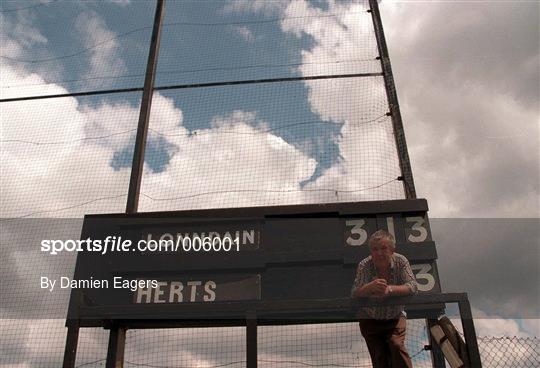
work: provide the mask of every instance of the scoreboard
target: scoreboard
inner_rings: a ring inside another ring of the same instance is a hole
[[[439,293],[441,289],[436,265],[437,255],[429,224],[427,203],[424,199],[263,207],[126,214],[87,215],[84,220],[81,239],[109,244],[97,252],[86,248],[79,252],[73,279],[99,282],[95,288],[90,281],[83,287],[72,289],[68,319],[94,320],[107,319],[111,311],[121,311],[120,316],[126,319],[172,319],[183,315],[182,310],[189,311],[190,318],[206,318],[209,307],[229,303],[263,304],[269,302],[324,300],[348,298],[358,262],[369,255],[367,242],[370,235],[379,229],[386,229],[396,237],[396,252],[408,257],[418,283],[420,293]],[[419,316],[434,306],[421,306],[407,311]]]

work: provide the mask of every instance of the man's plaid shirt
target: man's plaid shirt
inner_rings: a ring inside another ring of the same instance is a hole
[[[402,255],[394,252],[391,257],[390,275],[387,281],[389,285],[407,285],[413,294],[417,293],[418,289],[416,281],[408,260]],[[388,306],[384,307],[366,307],[359,310],[357,317],[362,319],[366,318],[371,319],[396,319],[405,314],[403,306]],[[358,265],[354,282],[351,291],[351,297],[355,289],[372,281],[375,279],[380,278],[377,274],[376,268],[371,256],[361,260]]]

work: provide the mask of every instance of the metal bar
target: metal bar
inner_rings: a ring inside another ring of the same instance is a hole
[[[134,152],[130,180],[126,210],[126,214],[137,213],[140,186],[141,182],[144,160],[145,147],[153,93],[153,88],[158,55],[161,30],[161,25],[163,18],[163,14],[164,0],[157,0],[151,42],[148,59],[143,93]],[[109,335],[109,341],[106,364],[106,368],[123,368],[126,333],[125,327],[120,327],[114,324]]]
[[[126,209],[126,213],[136,213],[138,208],[139,194],[144,162],[144,158],[151,106],[154,89],[155,71],[156,71],[160,40],[161,30],[161,25],[164,13],[163,12],[164,0],[157,0],[155,16],[149,53],[144,87],[134,151]]]
[[[467,351],[469,356],[470,366],[476,368],[480,368],[482,367],[480,355],[477,340],[471,308],[468,299],[466,299],[459,302],[458,303],[465,340]]]
[[[178,89],[185,89],[227,86],[272,83],[309,80],[339,79],[344,78],[373,77],[379,77],[384,75],[381,73],[357,73],[355,74],[329,75],[280,78],[253,80],[228,81],[178,85],[163,86],[159,87],[154,87],[154,91]],[[142,92],[144,89],[140,87],[135,88],[116,89],[60,94],[39,96],[21,97],[0,99],[0,103],[5,102],[11,102],[32,100],[56,98],[85,96],[133,92]]]
[[[348,298],[301,300],[246,301],[230,302],[216,302],[206,305],[193,305],[157,304],[147,305],[141,304],[97,306],[80,306],[80,313],[87,318],[102,318],[113,319],[129,312],[134,318],[140,317],[144,319],[145,313],[151,310],[153,315],[174,315],[181,319],[192,318],[204,314],[211,318],[232,313],[242,313],[247,309],[256,311],[260,318],[260,313],[267,312],[278,313],[282,311],[286,313],[294,311],[322,311],[331,310],[352,312],[357,308],[378,306],[432,304],[461,302],[466,300],[466,293],[449,293],[445,294],[431,294],[389,298],[381,301],[365,298],[355,300]]]
[[[433,368],[444,368],[446,367],[444,355],[439,345],[435,339],[431,334],[430,329],[433,325],[437,325],[437,319],[426,319],[426,324],[428,328],[427,333],[429,337],[429,343],[431,347],[430,353],[431,357],[432,363]]]
[[[239,85],[254,84],[269,83],[284,82],[297,81],[312,80],[335,79],[350,78],[383,76],[383,73],[358,73],[356,74],[325,75],[315,76],[292,77],[284,78],[274,78],[268,79],[248,80],[216,82],[181,85],[176,85],[157,87],[154,89],[159,91],[162,90],[196,88]]]
[[[369,0],[370,8],[374,26],[375,35],[377,42],[381,64],[389,106],[391,115],[397,151],[399,159],[399,163],[402,175],[405,194],[406,198],[416,198],[416,192],[408,153],[400,110],[391,66],[385,38],[377,0]]]
[[[246,328],[246,362],[248,368],[257,368],[257,317],[255,311],[247,311]]]
[[[124,368],[124,356],[125,346],[126,332],[126,328],[115,325],[111,328],[109,338],[108,349],[106,361],[106,368]]]
[[[77,348],[78,344],[79,330],[79,324],[73,325],[68,326],[64,355],[63,364],[62,368],[75,368]]]
[[[222,220],[227,220],[232,217],[238,220],[258,220],[264,217],[286,217],[299,216],[308,218],[328,213],[328,217],[335,217],[337,212],[340,216],[353,215],[361,215],[385,213],[414,212],[423,212],[428,211],[427,201],[424,199],[409,200],[402,199],[398,200],[354,202],[332,203],[297,205],[255,207],[221,208],[198,210],[191,210],[156,212],[147,212],[139,213],[135,216],[123,213],[107,214],[87,214],[84,219],[92,219],[101,218],[112,219],[127,218],[131,221],[140,221],[153,220],[163,224],[162,218],[166,218],[169,221],[173,219],[191,219],[199,217],[205,218],[209,221]],[[146,224],[146,222],[141,222],[141,224]]]
[[[144,90],[140,87],[135,88],[115,89],[107,90],[103,90],[82,92],[48,95],[38,96],[20,97],[12,98],[0,99],[0,103],[3,102],[12,102],[32,100],[45,99],[57,98],[70,97],[87,96],[105,94],[125,93],[130,92],[139,92]]]

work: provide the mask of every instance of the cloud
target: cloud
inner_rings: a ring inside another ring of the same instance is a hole
[[[3,69],[9,65],[18,65],[17,69],[21,71],[21,80],[18,81],[20,85],[32,84],[36,76],[31,73],[34,72],[44,78],[54,78],[58,76],[62,73],[62,67],[56,64],[52,65],[46,65],[20,62],[17,60],[24,60],[45,59],[51,57],[48,40],[36,26],[37,20],[35,13],[28,11],[17,11],[6,13],[0,13],[0,44],[2,45],[0,55],[0,69],[2,69],[0,76],[1,85],[0,94],[5,99],[7,94],[14,98],[17,91],[21,87],[10,89],[10,86],[15,86],[9,78],[3,73]],[[31,86],[28,88],[23,88],[24,91],[23,95],[28,96],[37,94],[35,88]],[[47,87],[41,92],[48,92]]]
[[[381,10],[393,64],[418,195],[429,199],[432,217],[536,217],[540,214],[538,99],[538,45],[537,41],[538,3],[505,3],[490,7],[486,4],[475,4],[472,9],[452,3],[422,5],[407,3],[382,2]],[[360,4],[329,1],[321,8],[302,0],[290,2],[283,12],[282,31],[297,37],[309,37],[312,43],[300,52],[303,64],[298,68],[302,75],[339,74],[378,71],[377,51],[372,34],[370,16]],[[311,109],[326,121],[346,122],[341,133],[346,134],[348,126],[385,112],[385,98],[381,77],[351,82],[337,80],[324,83],[306,81]],[[327,171],[326,175],[336,176],[335,171],[351,173],[350,167],[367,166],[366,157],[374,146],[365,147],[367,154],[356,152]],[[344,136],[340,143],[340,152],[347,152],[348,139]],[[379,139],[376,146],[393,145],[392,139]],[[380,168],[382,160],[370,157],[371,166]],[[340,60],[364,60],[359,62],[323,64]],[[460,14],[447,23],[447,13]],[[354,177],[378,174],[367,171]],[[356,137],[367,136],[364,132],[356,131]]]
[[[255,39],[253,34],[249,28],[244,26],[237,26],[239,27],[235,27],[235,29],[241,36],[244,40],[251,43],[252,41],[253,43]]]
[[[15,12],[14,16],[8,16],[3,13],[0,13],[0,19],[2,26],[2,32],[0,32],[0,39],[2,42],[2,50],[1,55],[13,58],[21,57],[22,56],[30,51],[29,49],[37,44],[47,44],[47,40],[44,36],[31,22],[35,20],[35,16],[30,15],[19,12]]]
[[[108,195],[118,195],[126,192],[127,172],[113,172],[108,163],[113,152],[111,148],[100,146],[83,140],[87,137],[84,130],[87,119],[79,109],[79,103],[73,98],[64,98],[52,104],[47,100],[38,100],[3,104],[2,125],[2,144],[0,148],[2,159],[2,176],[0,180],[3,191],[1,202],[1,211],[3,218],[48,210],[56,210],[87,201],[95,200]],[[95,182],[96,178],[102,178],[102,182],[108,189],[104,192],[100,185],[88,185],[89,182]],[[96,201],[94,208],[111,208],[112,199],[105,205]],[[66,216],[82,213],[80,208],[62,213]],[[117,115],[121,116],[122,112],[118,110]],[[103,120],[111,119],[110,115]],[[10,72],[4,68],[4,73]]]
[[[471,217],[537,217],[540,212],[539,168],[538,87],[539,76],[538,15],[538,3],[475,3],[470,7],[448,2],[439,5],[390,2],[383,2],[381,8],[394,69],[418,192],[430,200],[432,211],[436,216]],[[456,15],[448,19],[449,12]]]
[[[110,2],[119,6],[123,7],[127,6],[131,4],[131,0],[109,0]]]
[[[223,8],[224,12],[229,13],[261,13],[266,15],[270,15],[278,13],[287,6],[288,0],[276,0],[272,1],[262,0],[228,0]]]
[[[308,184],[308,188],[334,188],[339,191],[333,200],[344,201],[394,199],[403,198],[402,184],[395,179],[400,175],[390,120],[386,115],[387,111],[385,91],[382,78],[369,77],[305,82],[308,92],[308,98],[312,111],[319,115],[321,119],[343,124],[337,142],[339,148],[340,160],[313,182]],[[316,7],[305,1],[298,0],[290,3],[283,13],[281,24],[282,31],[298,38],[308,36],[312,41],[309,48],[301,50],[302,65],[297,69],[305,76],[332,74],[353,74],[365,72],[378,72],[376,45],[369,32],[372,26],[371,19],[362,4],[329,2],[326,10]]]
[[[79,77],[86,78],[90,78],[105,74],[121,74],[127,70],[125,63],[120,54],[121,43],[115,37],[118,35],[109,29],[101,16],[94,11],[90,10],[86,11],[78,15],[75,21],[75,28],[80,34],[84,46],[92,49],[89,51],[88,70]],[[92,83],[88,82],[85,88],[92,88]],[[98,44],[100,47],[92,47]],[[100,82],[100,86],[104,81]]]
[[[167,137],[178,150],[169,162],[167,170],[153,175],[145,175],[142,190],[146,195],[141,204],[145,211],[158,209],[236,207],[275,204],[302,203],[301,182],[308,179],[315,170],[316,162],[278,136],[265,132],[265,122],[257,121],[254,113],[234,111],[230,115],[215,117],[210,128],[198,130],[193,135],[177,134]],[[154,202],[149,197],[160,200]]]

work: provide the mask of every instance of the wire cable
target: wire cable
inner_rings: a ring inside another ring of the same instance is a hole
[[[122,33],[106,40],[100,41],[93,45],[70,54],[62,55],[57,57],[42,59],[20,59],[9,57],[5,55],[0,55],[1,58],[15,62],[26,63],[37,63],[60,60],[79,55],[98,47],[104,44],[128,35],[144,30],[154,28],[151,26],[145,26]],[[186,22],[164,23],[162,27],[175,26],[221,26],[232,25],[255,24],[259,24],[270,23],[290,19],[313,18],[325,18],[337,16],[339,14],[329,14],[331,15],[313,16],[291,17],[276,18],[271,20],[255,21],[225,22],[208,23]],[[360,14],[357,11],[356,14]]]
[[[300,361],[292,360],[275,360],[257,359],[258,362],[269,363],[278,363],[299,364],[304,366],[313,367],[330,367],[351,368],[355,368],[372,367],[372,365],[371,364],[365,365],[347,365],[335,363],[309,363]]]
[[[47,210],[37,211],[23,215],[14,217],[4,218],[0,219],[0,222],[4,222],[17,219],[26,218],[35,215],[47,213],[54,213],[64,211],[66,210],[84,206],[85,205],[108,199],[114,199],[122,197],[127,195],[127,193],[124,194],[109,196],[102,197],[77,204],[57,209],[51,210]]]
[[[136,363],[128,361],[125,361],[126,363],[127,364],[140,367],[159,368],[194,368],[194,366],[173,366],[169,365],[165,366],[161,365],[155,365],[144,363]],[[226,363],[209,366],[205,366],[205,368],[218,368],[225,367],[238,364],[244,364],[247,362],[244,360],[240,360],[242,361],[237,361]]]
[[[101,41],[86,48],[80,50],[71,54],[68,54],[56,57],[49,58],[43,59],[22,59],[12,58],[4,55],[0,55],[0,59],[1,58],[14,62],[27,63],[38,63],[51,61],[55,61],[64,59],[79,55],[112,41],[119,38],[147,29],[151,29],[151,26],[147,26],[145,27],[137,28],[118,35],[109,39]]]
[[[352,193],[375,189],[382,187],[398,180],[399,179],[395,178],[378,185],[370,187],[354,190],[342,190],[325,188],[317,189],[306,189],[284,190],[259,190],[255,189],[251,190],[232,190],[212,191],[204,192],[186,196],[166,198],[154,198],[140,191],[140,195],[153,201],[170,201],[194,198],[207,195],[237,193],[282,193],[305,192],[323,192],[344,193]],[[84,206],[93,203],[104,200],[114,199],[127,196],[127,193],[111,196],[106,196],[76,204],[56,209],[38,211],[14,217],[1,218],[0,222],[4,222],[17,219],[25,218],[36,215],[47,213],[55,213]]]
[[[289,67],[307,65],[317,65],[340,64],[359,62],[376,61],[374,57],[369,59],[357,59],[341,60],[325,62],[290,63],[286,64],[270,64],[250,65],[234,67],[223,67],[183,70],[157,71],[156,74],[182,74],[215,71],[226,71],[250,69],[261,68],[269,68]],[[14,85],[0,86],[0,88],[7,88],[20,87],[55,84],[60,83],[68,83],[106,79],[117,79],[141,77],[145,75],[143,72],[139,74],[134,74],[114,76],[104,76],[80,79],[60,80],[41,83],[18,84]]]
[[[255,135],[264,134],[290,127],[302,125],[315,124],[328,124],[335,125],[337,124],[319,120],[315,120],[311,121],[307,121],[288,124],[251,133],[247,132],[237,132],[233,130],[206,130],[200,134],[197,130],[186,133],[176,134],[170,134],[158,131],[152,128],[147,128],[151,131],[160,136],[166,137],[191,136],[199,136],[211,134],[225,134],[248,135]],[[134,128],[125,131],[113,133],[108,135],[81,138],[65,141],[59,141],[43,142],[15,139],[0,140],[0,143],[17,143],[30,144],[40,146],[53,145],[70,144],[83,141],[105,139],[115,136],[122,135],[132,132],[134,132],[138,129]],[[384,114],[373,119],[352,124],[356,126],[378,121],[382,118],[387,116]]]
[[[185,199],[190,199],[208,195],[222,194],[239,193],[284,193],[307,192],[329,192],[338,194],[339,193],[353,193],[360,192],[368,190],[376,189],[389,184],[399,179],[395,178],[375,186],[352,190],[343,190],[327,188],[313,189],[299,189],[277,190],[249,189],[228,190],[212,191],[203,192],[186,196],[162,198],[155,198],[148,195],[142,192],[139,194],[153,201],[173,201]]]
[[[53,0],[51,1],[30,6],[21,8],[10,9],[4,10],[0,10],[0,13],[6,13],[19,11],[23,10],[27,10],[39,7],[53,3],[59,1],[57,0]]]
[[[69,144],[82,141],[91,140],[96,140],[109,138],[114,136],[126,134],[127,133],[136,131],[138,129],[134,128],[133,129],[102,136],[80,138],[68,141],[60,141],[44,142],[40,142],[24,140],[13,139],[7,140],[0,140],[0,143],[22,143],[36,145],[52,145]]]

